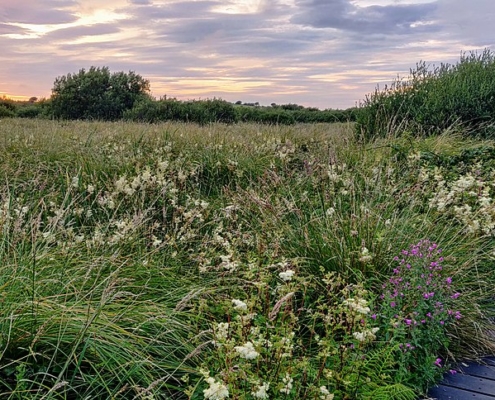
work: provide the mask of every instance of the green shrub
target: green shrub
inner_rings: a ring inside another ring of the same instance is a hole
[[[10,117],[14,117],[15,115],[14,111],[11,110],[4,105],[2,104],[0,104],[0,118]]]
[[[31,106],[20,107],[17,111],[16,113],[17,117],[24,118],[35,118],[39,116],[41,112],[41,107],[33,105],[29,105]]]
[[[495,116],[495,54],[487,49],[481,54],[475,53],[463,54],[456,65],[442,64],[438,67],[431,67],[423,62],[418,63],[407,79],[397,79],[390,85],[381,90],[377,88],[374,93],[367,96],[358,111],[356,128],[357,134],[367,139],[374,137],[392,135],[408,130],[423,134],[437,134],[455,125],[461,125],[467,133],[490,137],[494,137],[493,120]]]

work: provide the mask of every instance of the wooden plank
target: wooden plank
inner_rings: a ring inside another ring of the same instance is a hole
[[[457,370],[461,373],[465,375],[480,377],[482,378],[495,380],[495,366],[484,365],[472,364],[460,364]]]
[[[432,387],[428,393],[429,399],[446,400],[467,400],[471,399],[478,400],[494,400],[495,396],[493,396],[486,394],[475,393],[470,391],[443,385]]]
[[[462,389],[479,393],[492,394],[495,398],[495,380],[488,379],[460,374],[452,375],[450,374],[445,376],[441,384]]]

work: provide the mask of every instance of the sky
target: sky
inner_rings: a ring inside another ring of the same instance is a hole
[[[406,77],[419,60],[432,65],[458,62],[461,52],[495,50],[495,0],[0,0],[0,95],[20,99],[50,97],[55,77],[77,72],[83,68],[108,66],[112,72],[134,71],[150,81],[153,97],[175,97],[182,100],[191,99],[221,98],[229,101],[258,102],[265,105],[294,103],[324,109],[353,107],[377,87],[393,81],[397,76]]]

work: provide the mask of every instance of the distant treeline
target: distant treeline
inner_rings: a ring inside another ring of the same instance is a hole
[[[330,109],[325,110],[293,104],[262,106],[257,103],[244,103],[240,101],[233,103],[217,98],[212,99],[185,101],[165,97],[156,99],[150,95],[149,81],[131,71],[127,73],[121,72],[111,73],[107,67],[92,67],[88,70],[82,69],[77,73],[56,78],[50,98],[39,100],[33,97],[28,101],[16,101],[5,98],[0,98],[0,117],[45,118],[67,120],[100,120],[107,121],[124,120],[153,123],[165,121],[179,121],[203,124],[218,122],[224,123],[253,122],[271,124],[322,123],[356,121],[355,109],[340,110]]]
[[[242,122],[252,122],[272,124],[318,123],[355,121],[355,114],[353,109],[341,110],[320,110],[316,108],[308,108],[295,104],[263,106],[256,104],[235,104],[219,99],[212,99],[188,101],[180,101],[176,99],[163,99],[152,101],[148,100],[139,102],[131,109],[124,113],[124,119],[135,121],[150,122],[157,122],[171,120],[197,123],[202,124],[213,122],[231,123]]]
[[[258,105],[231,103],[221,99],[213,99],[186,101],[181,101],[174,98],[168,99],[164,98],[156,100],[152,99],[142,99],[134,104],[132,108],[123,111],[120,117],[108,117],[84,113],[67,116],[61,116],[54,112],[50,99],[46,99],[26,101],[17,101],[6,98],[0,98],[0,118],[7,117],[56,119],[102,120],[116,120],[120,119],[132,121],[153,123],[167,121],[174,121],[191,122],[201,124],[216,122],[226,123],[251,122],[270,124],[319,123],[326,123],[356,121],[356,109],[352,108],[344,110],[332,109],[321,110],[316,108],[290,104],[264,106]]]

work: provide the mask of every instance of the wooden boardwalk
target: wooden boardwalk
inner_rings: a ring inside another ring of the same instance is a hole
[[[495,400],[495,357],[487,357],[483,359],[482,364],[468,363],[462,363],[458,366],[456,375],[449,374],[445,376],[442,382],[430,390],[428,394],[430,399],[447,400],[467,400],[471,399],[480,400]]]

